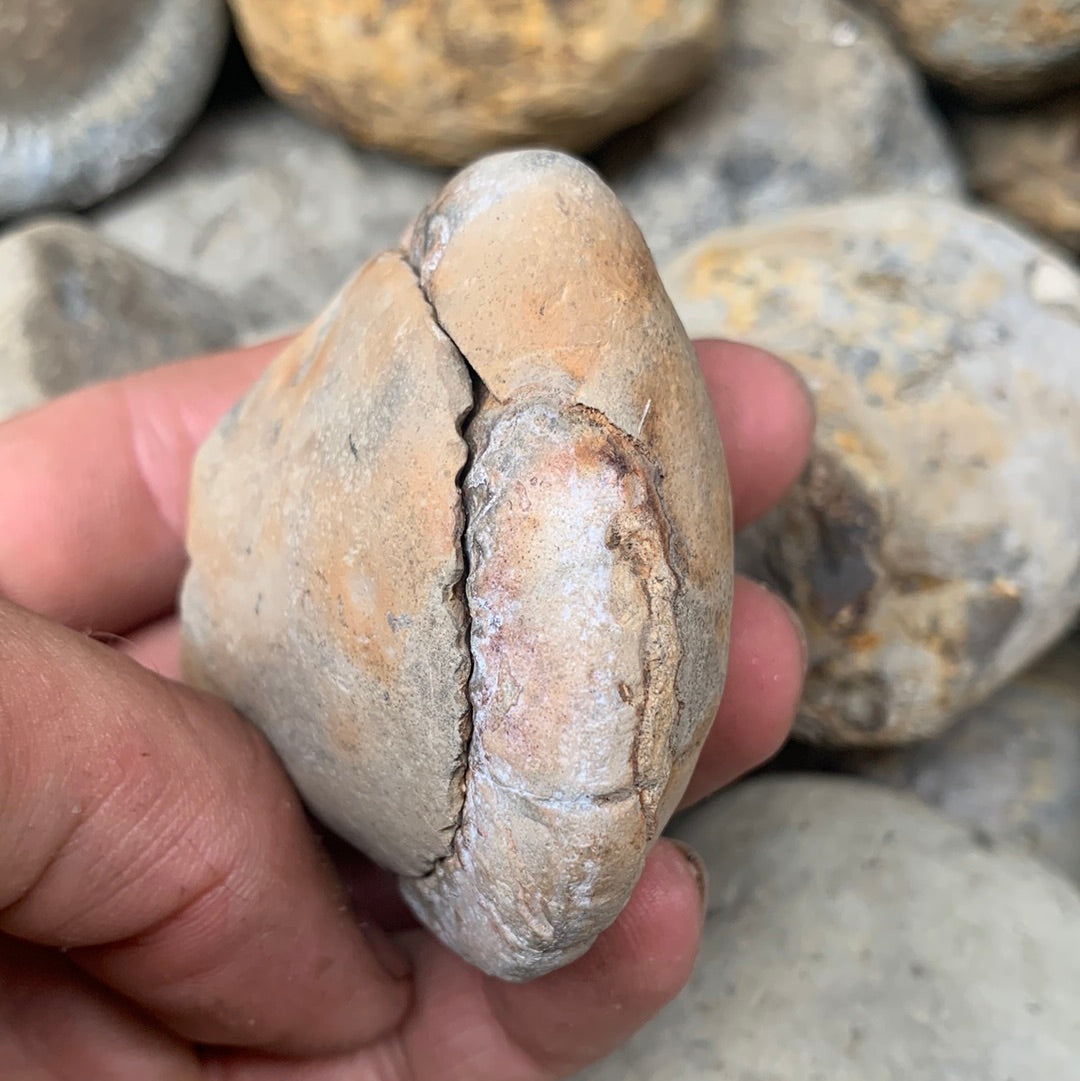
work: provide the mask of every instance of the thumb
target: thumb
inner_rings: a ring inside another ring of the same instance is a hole
[[[291,1053],[315,1053],[361,1046],[394,1029],[408,1008],[410,987],[402,961],[385,939],[367,939],[350,917],[348,906],[277,760],[258,734],[224,704],[167,681],[92,640],[0,601],[0,932],[69,951],[69,958],[189,1040]]]

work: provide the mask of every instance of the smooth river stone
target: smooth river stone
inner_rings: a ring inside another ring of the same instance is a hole
[[[401,879],[404,896],[420,920],[466,960],[503,979],[531,979],[581,956],[627,902],[650,847],[680,801],[720,701],[726,664],[733,572],[729,491],[720,436],[697,361],[637,227],[593,171],[567,155],[535,150],[484,158],[454,178],[416,221],[403,249],[378,255],[355,275],[321,317],[287,348],[204,444],[194,464],[188,541],[191,564],[182,593],[184,673],[190,681],[229,700],[268,736],[314,814]]]
[[[223,0],[4,0],[0,7],[0,219],[44,207],[87,207],[128,184],[160,161],[202,108],[223,57],[229,26]]]
[[[702,77],[719,46],[722,0],[535,0],[529,3],[494,4],[479,0],[230,0],[247,54],[271,92],[304,113],[343,132],[359,144],[379,147],[440,165],[459,165],[497,149],[537,145],[581,152],[673,100]]]
[[[1080,639],[1071,638],[984,703],[962,715],[950,730],[936,739],[912,747],[873,751],[839,751],[831,767],[911,792],[977,831],[989,843],[1006,843],[1025,850],[1080,882]]]
[[[1058,87],[1080,84],[1080,2],[1076,0],[868,0],[892,25],[901,44],[928,73],[973,98],[988,102],[1010,102],[1034,97]]]
[[[443,174],[352,147],[332,133],[308,123],[277,104],[263,98],[241,102],[207,116],[169,159],[142,183],[95,211],[91,218],[106,236],[179,275],[202,282],[224,298],[248,335],[262,338],[295,328],[311,320],[363,260],[397,244],[418,210],[435,196],[446,179]]]
[[[955,119],[956,132],[968,172],[968,183],[974,193],[1039,232],[1080,254],[1080,92],[1073,92],[1052,101],[1001,114],[961,113]]]
[[[1080,895],[1070,883],[1021,853],[987,849],[976,835],[914,799],[855,779],[788,776],[757,779],[738,786],[684,818],[672,832],[702,853],[709,872],[710,892],[701,954],[686,990],[622,1049],[576,1081],[898,1081],[1023,1081],[1075,1077],[1080,1057]]]
[[[789,210],[835,202],[851,196],[896,192],[948,195],[961,191],[960,175],[941,121],[926,102],[920,80],[875,19],[845,0],[729,0],[725,16],[725,44],[708,84],[649,123],[613,141],[598,156],[599,167],[639,223],[656,258],[661,262],[714,229]]]
[[[174,359],[227,347],[236,341],[236,330],[229,308],[210,291],[149,264],[104,239],[75,219],[42,219],[0,237],[0,419],[89,383],[152,367]]]
[[[852,203],[709,237],[685,253],[663,275],[691,337],[719,336],[745,340],[784,355],[804,374],[817,400],[818,422],[810,466],[783,502],[740,538],[742,568],[770,582],[793,602],[808,629],[811,665],[796,731],[813,742],[890,746],[941,732],[955,715],[985,698],[1062,635],[1080,610],[1080,277],[1069,263],[995,218],[949,202],[900,196]]]

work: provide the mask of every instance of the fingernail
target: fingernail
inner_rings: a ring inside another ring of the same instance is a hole
[[[805,679],[809,669],[809,646],[805,627],[802,619],[785,597],[779,597],[788,612],[797,635],[799,643],[802,661],[802,674]]]
[[[708,872],[703,860],[696,850],[683,841],[675,838],[669,838],[672,844],[687,862],[692,872],[698,892],[702,911],[704,911],[708,887]]]
[[[759,579],[755,579],[758,585],[774,597],[783,607],[787,613],[798,640],[802,663],[802,674],[805,679],[808,672],[810,659],[808,639],[805,626],[799,614],[793,606],[788,598],[771,583]]]
[[[802,372],[791,362],[781,356],[775,357],[787,370],[799,389],[806,401],[812,418],[811,431],[815,430],[817,418],[817,406],[815,396]]]
[[[378,925],[364,922],[359,927],[372,952],[380,964],[392,978],[401,980],[412,975],[413,967],[409,959],[394,943],[388,934]]]

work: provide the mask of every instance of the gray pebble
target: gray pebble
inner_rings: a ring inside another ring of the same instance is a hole
[[[875,19],[842,0],[730,0],[725,13],[727,42],[710,82],[680,104],[611,144],[598,158],[600,168],[638,222],[659,261],[714,229],[796,208],[832,203],[854,195],[899,191],[943,195],[960,191],[959,173],[939,119],[925,101],[920,80]]]
[[[160,161],[202,107],[223,57],[229,23],[223,0],[5,0],[0,6],[0,219],[46,207],[85,208],[131,182]]]
[[[710,875],[710,895],[701,955],[688,987],[661,1015],[607,1061],[579,1076],[579,1081],[1038,1081],[1077,1078],[1080,1061],[1080,896],[1070,884],[1023,854],[987,849],[971,832],[909,797],[849,778],[788,777],[762,778],[737,787],[686,817],[673,832],[702,853]]]
[[[96,212],[93,218],[105,235],[167,269],[206,284],[227,298],[250,335],[263,336],[295,327],[312,319],[362,262],[378,252],[395,246],[418,211],[439,193],[445,174],[349,146],[340,136],[316,127],[270,101],[258,100],[221,111],[206,119],[178,151],[141,185]]]
[[[236,340],[236,331],[227,307],[213,293],[167,273],[102,240],[90,229],[75,220],[46,219],[16,230],[0,239],[0,419],[87,384],[155,366],[173,359],[228,346]]]
[[[832,767],[911,792],[977,831],[987,842],[1006,843],[1025,850],[1080,882],[1080,640],[1072,638],[984,703],[965,713],[948,732],[934,740],[911,747],[874,752],[852,751],[839,753]]]

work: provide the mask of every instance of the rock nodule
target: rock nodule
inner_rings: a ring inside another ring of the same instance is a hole
[[[485,970],[513,980],[536,976],[581,955],[624,906],[651,844],[679,801],[719,701],[725,666],[732,583],[729,497],[722,448],[695,354],[665,294],[640,233],[613,195],[586,166],[562,154],[538,151],[486,158],[456,177],[414,225],[405,249],[376,257],[355,276],[323,315],[278,359],[200,451],[194,473],[189,538],[192,565],[182,593],[184,664],[188,678],[228,699],[266,732],[312,809],[338,832],[398,874],[412,909],[453,948]]]

